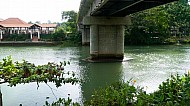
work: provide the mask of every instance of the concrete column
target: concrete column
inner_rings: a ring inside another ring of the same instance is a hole
[[[24,33],[27,34],[27,28],[24,28]]]
[[[116,41],[117,45],[116,48],[117,48],[116,55],[117,53],[116,57],[120,57],[124,55],[124,42],[125,30],[125,26],[117,26],[117,32]]]
[[[20,28],[17,28],[17,34],[20,34]]]
[[[30,38],[32,39],[33,38],[32,31],[28,31],[30,32]]]
[[[48,34],[48,28],[46,28],[46,34]]]
[[[27,34],[27,28],[25,28],[25,34]]]
[[[90,28],[90,54],[92,59],[94,59],[98,58],[99,52],[99,48],[98,50],[99,46],[99,42],[98,44],[99,37],[98,34],[99,36],[98,31],[98,25],[91,25]]]
[[[38,35],[38,39],[40,39],[40,31],[37,31]]]
[[[10,34],[12,34],[12,28],[10,28]]]
[[[91,60],[104,61],[122,61],[124,57],[124,36],[125,26],[123,25],[130,25],[130,18],[126,17],[98,17],[86,16],[83,20],[83,24],[86,25],[90,25],[90,50]]]
[[[0,42],[3,38],[3,32],[0,28]]]
[[[94,60],[99,59],[97,60],[106,59],[122,60],[124,55],[124,26],[120,25],[91,25],[90,40],[90,51],[91,59]]]
[[[16,33],[15,28],[13,28],[13,33]]]
[[[82,45],[89,45],[90,43],[90,26],[84,26],[82,30]]]

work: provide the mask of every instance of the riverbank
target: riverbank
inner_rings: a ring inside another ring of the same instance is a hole
[[[52,42],[38,41],[33,42],[21,41],[0,41],[0,46],[54,46],[60,44],[56,42]]]

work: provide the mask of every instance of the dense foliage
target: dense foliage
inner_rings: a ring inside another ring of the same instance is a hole
[[[7,41],[24,41],[30,39],[30,34],[12,34],[4,36],[4,40]]]
[[[180,41],[186,43],[185,39],[188,39],[190,35],[190,31],[189,29],[190,25],[189,20],[190,22],[190,15],[189,10],[190,12],[190,7],[188,4],[187,0],[180,0],[177,2],[175,2],[168,4],[160,6],[147,10],[143,11],[130,15],[132,21],[132,25],[128,27],[127,27],[125,39],[125,43],[128,44],[134,45],[135,44],[158,44],[167,43],[171,40],[176,41],[174,42]],[[178,39],[172,39],[173,37]]]
[[[35,66],[35,65],[24,60],[21,63],[17,62],[13,62],[10,56],[8,57],[3,59],[3,62],[0,62],[0,78],[4,81],[0,83],[9,83],[10,86],[15,86],[18,84],[24,83],[37,82],[37,85],[42,82],[48,84],[46,83],[51,82],[55,83],[56,87],[60,87],[62,84],[69,83],[74,84],[80,81],[75,77],[74,71],[73,73],[64,71],[64,66],[67,64],[71,64],[68,62],[60,62],[60,64],[52,63],[49,62],[49,63],[45,65],[41,65]]]
[[[77,18],[77,13],[74,11],[63,11],[62,14],[62,19],[66,21],[66,22],[63,23],[64,29],[66,32],[71,33],[76,33],[77,31],[77,22],[76,24],[77,20],[76,22]]]
[[[80,32],[78,31],[77,30],[77,21],[76,23],[77,17],[77,13],[74,11],[63,11],[62,14],[62,18],[64,21],[64,22],[60,24],[60,25],[57,29],[53,35],[53,40],[56,41],[63,41],[63,45],[69,46],[72,45],[79,45],[81,44],[82,36]]]
[[[175,106],[179,105],[182,106],[188,106],[190,103],[190,73],[188,73],[181,77],[179,75],[173,76],[171,76],[171,79],[168,79],[159,86],[159,90],[150,95],[153,97],[154,101],[152,101],[153,103],[158,104],[166,105],[170,106],[174,105]]]
[[[141,89],[136,89],[134,86],[134,84],[130,85],[130,82],[125,83],[123,82],[119,82],[114,84],[110,86],[109,86],[104,89],[99,89],[101,90],[95,91],[95,92],[92,96],[91,100],[86,102],[85,105],[100,106],[127,106],[133,104],[134,104],[135,100],[134,101],[134,96],[135,98],[140,90],[141,92]]]
[[[65,40],[66,34],[66,32],[65,32],[63,27],[59,26],[52,35],[53,40],[56,41],[61,41]]]
[[[117,83],[100,90],[96,91],[92,96],[91,100],[87,101],[85,104],[85,105],[90,106],[189,106],[190,102],[190,71],[189,73],[184,75],[181,77],[178,75],[174,76],[173,74],[170,79],[168,79],[160,85],[158,91],[148,94],[143,90],[143,88],[138,87],[136,88],[134,87],[135,81],[125,83],[123,82],[119,82]]]
[[[52,38],[52,34],[40,34],[40,41],[52,41],[53,37]]]

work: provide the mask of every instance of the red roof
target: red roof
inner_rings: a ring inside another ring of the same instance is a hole
[[[19,27],[26,28],[32,26],[29,24],[1,24],[0,22],[0,26],[8,28],[18,28]]]
[[[8,18],[8,19],[1,21],[0,22],[0,26],[10,28],[16,28],[20,27],[24,28],[27,27],[25,28],[30,27],[33,25],[35,24],[33,24],[29,24],[18,18]],[[57,27],[57,24],[36,24],[37,25],[43,28],[53,28]]]
[[[9,18],[0,22],[0,25],[4,27],[30,27],[30,24],[29,24],[18,18]]]
[[[0,24],[29,24],[27,23],[22,20],[18,18],[9,18],[5,20],[4,19],[1,23],[0,21]]]

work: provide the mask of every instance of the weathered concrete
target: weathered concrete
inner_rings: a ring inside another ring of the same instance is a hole
[[[98,43],[99,38],[98,27],[98,25],[91,25],[90,28],[90,53],[93,58],[98,57],[99,51],[99,41]]]
[[[85,16],[83,19],[83,25],[130,25],[131,23],[130,17],[103,17],[89,16]]]
[[[82,34],[82,45],[90,45],[90,26],[83,26],[82,30],[81,28]]]
[[[130,19],[125,17],[88,17],[88,16],[84,18],[83,23],[85,25],[90,25],[90,51],[91,59],[94,60],[111,60],[109,59],[116,60],[122,60],[124,56],[124,34],[125,26],[123,25],[129,25],[130,23]]]
[[[124,55],[124,26],[118,25],[93,25],[91,26],[90,39],[90,52],[91,58],[92,60],[101,59],[110,59],[122,60]]]

